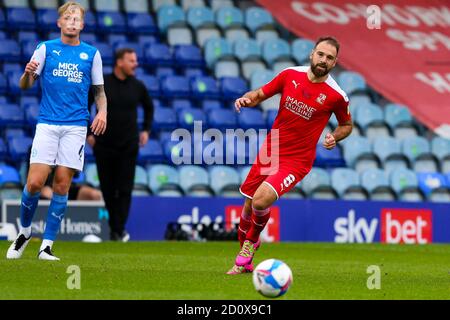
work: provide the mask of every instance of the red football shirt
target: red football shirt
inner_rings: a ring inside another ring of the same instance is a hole
[[[273,124],[272,129],[266,139],[269,154],[273,156],[278,154],[280,163],[293,161],[298,165],[303,164],[307,166],[312,166],[316,153],[316,145],[331,115],[335,113],[338,123],[342,123],[352,119],[348,107],[349,101],[345,92],[341,89],[333,78],[329,75],[326,81],[321,83],[312,83],[307,76],[308,66],[288,68],[279,73],[274,79],[262,87],[264,93],[268,98],[279,93],[281,96],[278,114]],[[274,134],[274,129],[278,129],[279,136],[278,143],[270,137]],[[278,144],[278,149],[270,143]]]

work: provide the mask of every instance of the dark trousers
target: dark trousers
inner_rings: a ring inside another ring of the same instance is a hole
[[[128,218],[134,181],[135,169],[138,152],[138,144],[131,144],[122,148],[117,148],[106,146],[96,143],[94,146],[94,153],[96,160],[98,175],[101,189],[105,203],[106,208],[109,213],[109,223],[111,234],[115,233],[120,236],[123,232]]]

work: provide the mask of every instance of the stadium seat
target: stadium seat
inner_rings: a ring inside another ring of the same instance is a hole
[[[224,34],[225,38],[228,42],[233,44],[234,42],[239,40],[250,39],[250,35],[248,30],[243,27],[239,28],[240,27],[233,27],[235,28],[228,29],[224,31]]]
[[[356,122],[361,129],[365,128],[369,125],[375,123],[384,123],[383,111],[378,105],[369,103],[355,109],[351,111],[354,116]]]
[[[410,137],[412,138],[407,138],[402,141],[402,150],[403,152],[409,159],[412,162],[417,158],[422,155],[430,153],[430,146],[428,140],[427,140],[423,137]]]
[[[8,89],[7,79],[5,77],[1,72],[0,74],[0,94],[4,94],[7,93]]]
[[[136,165],[135,170],[134,183],[132,193],[133,196],[147,196],[151,194],[150,190],[148,186],[148,179],[147,172],[142,166],[138,165]]]
[[[369,197],[368,192],[361,186],[359,177],[358,173],[354,170],[349,168],[337,168],[332,171],[331,176],[331,183],[332,187],[336,190],[339,195],[341,199],[350,200],[367,200]]]
[[[186,20],[189,26],[194,29],[198,29],[204,27],[210,26],[214,26],[216,25],[213,12],[210,8],[206,7],[192,7],[188,9],[186,16]]]
[[[80,36],[80,40],[87,43],[91,45],[93,45],[98,42],[98,41],[97,37],[95,33],[82,33]]]
[[[6,22],[5,16],[3,11],[4,10],[0,9],[0,30],[3,30],[5,28]]]
[[[439,159],[435,157],[432,153],[425,153],[427,154],[422,154],[417,157],[412,163],[412,169],[416,172],[425,172],[423,173],[432,172],[436,172],[440,171],[440,163]]]
[[[247,108],[243,108],[237,118],[239,127],[245,130],[250,129],[254,129],[256,130],[261,129],[265,129],[266,127],[266,122],[264,119],[263,114],[260,110],[252,108],[253,109]]]
[[[224,130],[228,128],[232,128],[232,129],[236,128],[237,124],[237,121],[235,112],[231,110],[223,109],[213,109],[208,112],[208,119],[209,127],[214,128],[216,128],[220,130]]]
[[[142,13],[147,14],[149,11],[149,2],[146,0],[124,0],[123,2],[124,10],[127,14],[134,13]]]
[[[209,0],[209,4],[211,8],[215,11],[219,10],[220,8],[227,7],[234,7],[233,0]]]
[[[239,97],[240,97],[246,93],[249,89],[246,81],[241,78],[237,77],[222,77],[220,81],[221,86],[221,90],[223,99],[233,100],[233,101]]]
[[[19,105],[13,104],[6,104],[1,106],[0,111],[0,126],[4,127],[7,126],[15,126],[15,127],[24,125],[24,114],[22,110],[20,109]]]
[[[201,7],[205,7],[205,1],[203,0],[181,0],[180,3],[182,8],[186,11],[190,9],[190,8]]]
[[[276,29],[266,29],[268,30],[262,29],[264,30],[258,30],[256,33],[254,37],[261,48],[266,40],[273,40],[281,38],[280,37],[280,35]]]
[[[152,130],[159,130],[164,129],[169,130],[173,130],[177,128],[177,119],[176,114],[173,109],[169,108],[155,108],[153,117],[153,121]]]
[[[405,106],[391,103],[385,106],[385,110],[384,115],[385,120],[393,130],[396,127],[400,124],[408,124],[412,123],[412,117],[410,112],[408,108]]]
[[[25,131],[21,128],[10,128],[6,127],[4,131],[4,137],[7,141],[11,138],[16,137],[22,137],[26,136]]]
[[[363,76],[358,73],[349,71],[342,71],[337,78],[337,81],[340,87],[345,91],[347,95],[350,95],[359,92],[363,92],[367,90],[365,79],[364,80]]]
[[[0,62],[20,62],[21,60],[21,49],[17,41],[13,40],[1,40],[2,44],[0,47]]]
[[[3,138],[0,138],[0,161],[4,161],[7,160],[8,156],[8,149],[6,144]]]
[[[210,26],[212,27],[206,27],[194,30],[195,37],[196,41],[196,44],[203,49],[204,49],[205,46],[208,40],[215,38],[218,39],[222,37],[222,35],[218,27]]]
[[[300,184],[301,187],[310,198],[317,199],[334,199],[338,198],[338,195],[331,185],[331,180],[329,175],[327,171],[321,168],[313,167],[311,171],[304,177]]]
[[[215,18],[216,22],[222,30],[225,30],[231,28],[239,28],[243,26],[244,24],[244,16],[242,12],[239,8],[233,7],[221,7],[223,8],[219,8],[216,12]]]
[[[258,7],[249,7],[245,12],[245,24],[252,33],[254,33],[258,30],[264,28],[274,28],[274,20],[271,14],[266,10],[262,8]]]
[[[184,128],[189,130],[193,130],[194,126],[194,121],[200,121],[203,127],[207,126],[206,125],[206,117],[205,113],[201,110],[200,109],[186,108],[187,109],[182,109],[178,111],[178,123],[181,128]]]
[[[161,87],[161,93],[165,96],[171,98],[191,98],[191,92],[188,78],[181,76],[168,76],[161,79],[160,83]]]
[[[266,112],[270,110],[274,110],[278,111],[281,97],[281,94],[277,94],[266,100],[261,103],[261,108]]]
[[[277,61],[284,60],[290,60],[291,58],[290,48],[289,44],[286,40],[279,38],[281,39],[269,39],[265,41],[262,46],[262,55],[265,61],[270,65]]]
[[[373,158],[374,154],[373,154],[371,149],[371,145],[367,138],[358,136],[351,136],[343,141],[344,151],[344,158],[346,162],[348,167],[355,167],[358,160],[366,160],[370,162],[374,162]]]
[[[438,159],[442,160],[446,158],[450,157],[450,140],[442,137],[436,136],[431,140],[431,151]]]
[[[251,90],[255,90],[261,87],[272,80],[275,76],[274,72],[270,70],[258,70],[253,73],[251,77],[250,84],[250,88]]]
[[[238,196],[240,195],[239,190],[240,180],[239,175],[236,170],[231,167],[222,165],[215,165],[209,170],[211,183],[211,187],[214,191],[216,195],[232,197]]]
[[[205,61],[202,54],[201,50],[197,46],[193,45],[178,45],[174,47],[174,59],[177,66],[184,67],[205,67]]]
[[[184,165],[179,168],[179,172],[180,186],[184,191],[186,195],[201,197],[209,197],[215,195],[209,184],[209,176],[207,171],[201,167],[192,165]]]
[[[32,7],[36,9],[57,9],[59,5],[58,0],[32,0],[31,3]]]
[[[206,41],[204,50],[205,60],[207,64],[211,69],[215,62],[221,59],[232,59],[233,55],[231,45],[223,38],[211,38]]]
[[[430,196],[434,189],[435,190],[446,189],[447,187],[447,182],[445,176],[439,173],[417,173],[419,187],[427,197],[428,199]]]
[[[178,140],[173,141],[171,140],[166,140],[163,144],[163,150],[166,161],[170,164],[178,165],[183,164],[188,164],[193,163],[194,152],[192,146],[192,141],[183,139],[181,136]],[[174,137],[176,140],[176,135]],[[175,130],[175,134],[177,133]]]
[[[19,173],[14,167],[7,165],[1,164],[0,167],[0,187],[3,188],[9,186],[21,186],[21,181]]]
[[[9,153],[12,161],[16,162],[20,162],[21,161],[26,160],[29,154],[29,150],[32,144],[32,138],[28,137],[16,137],[12,138],[8,141]]]
[[[151,97],[156,98],[154,97],[159,97],[161,93],[160,90],[160,85],[158,80],[155,76],[149,75],[142,75],[138,78],[145,84],[147,90],[149,93]]]
[[[167,42],[170,46],[181,45],[190,45],[194,44],[194,38],[192,30],[189,27],[185,26],[172,26],[167,29]]]
[[[274,62],[272,65],[272,70],[273,70],[275,74],[277,74],[288,68],[294,67],[297,65],[291,60],[285,60],[287,61],[282,61]]]
[[[309,57],[313,49],[315,44],[311,41],[306,39],[295,39],[291,44],[291,51],[292,55],[297,63],[297,64],[302,65],[308,62],[309,62]]]
[[[8,29],[12,31],[27,30],[36,30],[36,23],[35,16],[33,12],[30,8],[26,7],[15,7],[13,8],[7,8],[6,13],[6,25]]]
[[[99,31],[103,33],[123,33],[127,32],[127,26],[125,17],[122,13],[118,12],[97,12],[97,26]]]
[[[143,55],[143,50],[141,45],[137,43],[133,42],[117,42],[113,47],[114,52],[115,52],[120,49],[127,48],[133,49],[136,53],[137,57],[142,57]]]
[[[176,0],[154,0],[150,2],[151,4],[151,10],[156,13],[163,7],[166,6],[174,6],[178,3],[177,2]]]
[[[402,201],[417,202],[425,200],[425,197],[423,193],[419,188],[418,179],[415,172],[411,170],[403,168],[399,168],[399,169],[392,171],[389,176],[391,186],[398,196],[398,199]]]
[[[398,168],[407,168],[410,166],[410,162],[408,158],[402,153],[401,148],[401,142],[395,138],[389,137],[378,137],[373,142],[373,151],[381,161],[383,165],[384,170],[388,173]]]
[[[361,185],[369,192],[371,200],[378,200],[389,201],[396,200],[396,194],[390,185],[388,176],[383,170],[377,169],[368,169],[361,174]]]
[[[165,5],[157,8],[157,22],[159,29],[160,33],[166,33],[168,27],[173,26],[186,25],[186,20],[184,11],[180,7],[173,5]],[[154,7],[156,2],[153,2]]]
[[[36,125],[39,113],[40,107],[38,103],[29,103],[24,107],[25,113],[25,120],[28,125],[28,126],[33,127]]]
[[[169,66],[173,64],[173,60],[172,53],[170,49],[166,44],[158,43],[153,43],[146,48],[144,52],[144,61],[147,66],[154,67],[155,65],[162,66]]]
[[[219,79],[225,77],[239,77],[240,75],[240,65],[238,61],[230,60],[224,60],[220,61],[217,61],[214,66],[214,74],[215,78]]]
[[[37,32],[33,31],[19,31],[17,34],[17,41],[18,41],[20,45],[22,45],[27,42],[32,41],[37,45],[39,41],[39,36]]]
[[[152,16],[147,13],[129,13],[125,16],[127,17],[128,32],[132,34],[153,34],[157,32],[157,28]]]
[[[101,55],[102,61],[104,64],[108,65],[112,65],[114,61],[114,56],[113,51],[111,46],[105,43],[96,43],[93,45],[97,48]]]
[[[159,163],[164,162],[165,158],[162,147],[159,141],[154,139],[149,139],[146,145],[139,148],[138,161],[138,163],[142,164],[151,163]]]
[[[160,196],[182,196],[183,192],[179,185],[179,176],[178,171],[174,168],[170,166],[161,164],[152,165],[147,169],[149,181],[149,186],[152,192]]]
[[[43,32],[56,31],[60,30],[55,22],[59,19],[59,15],[56,9],[41,9],[36,11],[36,16],[38,29]]]
[[[345,161],[342,155],[341,148],[338,144],[334,149],[328,150],[320,143],[316,147],[316,157],[314,165],[315,166],[326,168],[341,167],[345,166]]]
[[[188,99],[172,99],[170,102],[170,107],[174,109],[177,112],[181,110],[194,108],[194,106],[190,100]]]
[[[98,12],[118,12],[120,9],[120,5],[119,0],[93,0],[93,9]]]
[[[190,82],[191,91],[194,98],[199,99],[210,98],[214,99],[216,98],[220,98],[220,90],[219,86],[217,82],[213,77],[205,76],[199,76],[191,79]]]
[[[252,39],[238,39],[240,40],[236,40],[233,44],[233,50],[234,54],[240,61],[253,60],[258,60],[262,59],[261,50],[261,49],[256,40]]]
[[[83,31],[86,32],[93,32],[97,31],[97,19],[95,15],[92,11],[87,11],[85,12],[84,21],[84,27]]]

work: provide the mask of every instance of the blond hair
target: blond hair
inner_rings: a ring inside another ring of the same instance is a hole
[[[78,3],[73,1],[68,1],[70,2],[67,2],[58,8],[58,12],[59,16],[60,17],[69,10],[73,10],[72,7],[77,8],[80,10],[82,18],[84,19],[85,10],[83,6],[82,5]]]

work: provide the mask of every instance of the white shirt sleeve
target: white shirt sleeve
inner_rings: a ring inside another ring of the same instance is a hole
[[[101,56],[99,51],[97,49],[97,51],[94,57],[91,71],[91,75],[92,85],[103,85],[104,83],[103,77],[102,62]]]
[[[38,46],[34,52],[33,55],[30,60],[31,61],[36,60],[39,64],[35,74],[40,75],[43,69],[45,64],[46,52],[46,45],[44,44],[40,44],[42,45],[38,45]]]

